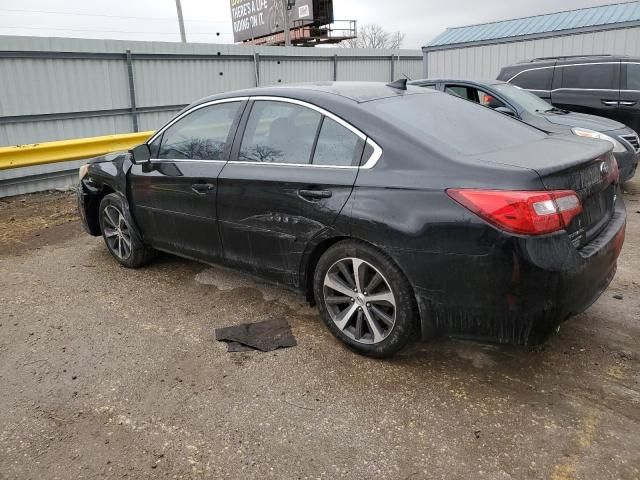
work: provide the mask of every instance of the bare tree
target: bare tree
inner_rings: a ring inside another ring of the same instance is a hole
[[[386,49],[399,49],[403,43],[405,35],[399,31],[393,32],[388,32],[381,26],[377,24],[367,24],[359,27],[358,31],[357,38],[346,40],[339,45],[345,48],[363,48]]]

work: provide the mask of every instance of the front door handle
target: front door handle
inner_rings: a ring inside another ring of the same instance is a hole
[[[310,199],[323,199],[332,197],[332,192],[327,190],[314,190],[302,189],[298,191],[299,195],[305,198]]]
[[[603,99],[602,98],[601,103],[607,106],[614,106],[619,104],[620,103],[616,100],[609,100]]]
[[[637,104],[637,101],[621,101],[618,103],[622,106],[633,106]]]
[[[207,183],[202,184],[198,183],[200,184],[193,184],[191,187],[194,192],[198,194],[203,195],[207,194],[215,190],[215,186],[213,184]]]

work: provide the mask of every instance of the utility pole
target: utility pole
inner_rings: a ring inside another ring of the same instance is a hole
[[[281,0],[283,5],[283,24],[284,28],[285,46],[291,46],[291,38],[290,33],[289,16],[288,14],[289,10],[289,0]]]
[[[183,17],[181,4],[181,0],[176,0],[176,6],[179,26],[180,30],[181,40],[182,43],[186,43],[186,36]]]

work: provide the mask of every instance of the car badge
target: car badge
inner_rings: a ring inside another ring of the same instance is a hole
[[[602,162],[600,165],[600,173],[602,177],[604,177],[608,176],[609,172],[609,167],[607,162]]]

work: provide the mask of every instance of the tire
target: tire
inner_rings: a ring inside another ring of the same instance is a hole
[[[130,214],[126,200],[118,193],[107,194],[101,201],[99,208],[99,224],[106,246],[113,257],[122,265],[128,268],[138,268],[148,263],[154,255],[154,250],[144,244],[141,236]]]
[[[314,273],[313,283],[315,300],[323,320],[332,333],[352,350],[363,355],[380,358],[392,355],[400,350],[416,337],[418,329],[418,311],[412,288],[403,273],[387,255],[372,246],[358,241],[346,240],[333,245],[320,257]],[[354,276],[357,270],[359,279]]]

